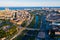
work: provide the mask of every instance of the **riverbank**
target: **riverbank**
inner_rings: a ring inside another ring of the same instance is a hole
[[[22,34],[18,36],[14,39],[12,40],[35,40],[36,37],[39,31],[34,30],[36,31],[29,30],[31,31],[27,30],[25,30],[21,33]],[[32,32],[33,32],[33,33],[32,34]]]
[[[37,15],[33,14],[34,16],[34,17],[31,23],[30,24],[29,26],[28,24],[28,28],[34,28],[39,29],[40,28],[41,20],[41,15]]]

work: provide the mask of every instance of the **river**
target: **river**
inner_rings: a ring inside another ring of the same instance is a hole
[[[38,34],[37,32],[39,31],[36,32],[32,30],[30,30],[26,33],[29,35],[25,35],[22,39],[23,40],[28,40],[30,37],[30,40],[32,39],[32,40],[38,35],[33,36],[35,33]],[[35,23],[34,28],[37,28],[39,19],[38,15],[36,15],[35,19]],[[31,37],[31,35],[32,35],[32,36]]]

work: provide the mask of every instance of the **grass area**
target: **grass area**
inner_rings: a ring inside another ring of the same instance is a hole
[[[55,38],[60,38],[60,35],[56,35],[58,36],[55,36]]]
[[[28,36],[28,39],[26,40],[35,40],[35,37],[33,36]],[[25,36],[27,36],[26,34]]]
[[[38,16],[38,19],[37,28],[40,28],[41,20],[41,16],[43,15],[38,15],[33,14],[34,17],[31,23],[30,24],[29,26],[28,24],[28,28],[34,28],[34,27],[36,20],[35,21],[36,17],[37,16]]]
[[[28,24],[28,28],[33,28],[35,24],[35,19],[36,15],[33,15],[34,17],[31,23],[30,24],[29,26]]]
[[[24,35],[29,32],[31,31],[26,30],[24,30],[21,34],[14,39],[15,40],[24,40],[24,37],[26,39],[27,37],[27,40],[35,40],[35,36],[30,36]],[[33,33],[31,32],[31,35],[37,35],[38,33],[39,32],[35,30]]]
[[[30,12],[31,17],[34,16],[34,17],[30,25],[27,26],[32,27],[33,27],[33,26],[35,23],[35,15],[31,13]],[[23,27],[25,27],[27,23],[27,21],[25,21],[20,25]]]
[[[25,31],[22,31],[21,35],[18,36],[14,39],[12,40],[22,40],[22,39],[25,35],[26,32],[28,32],[28,30],[23,30]]]
[[[6,31],[3,29],[0,30],[0,35],[1,35],[0,38],[6,37],[9,36],[9,37],[17,32],[16,28],[18,27],[12,23],[8,20],[0,20],[1,21],[3,22],[1,23],[0,27],[10,26],[9,30],[7,27],[6,30]],[[1,34],[1,33],[2,33],[3,34]],[[6,36],[3,36],[4,35]]]
[[[23,27],[25,27],[27,23],[27,21],[25,21],[20,25]]]
[[[7,36],[5,31],[4,30],[0,30],[0,38],[6,37]]]
[[[36,36],[37,36],[37,35],[39,31],[36,30],[32,31],[34,30],[30,30],[26,33]]]
[[[1,21],[3,22],[0,24],[0,27],[2,27],[6,25],[11,25],[11,27],[13,23],[12,23],[8,20],[0,20]]]
[[[32,17],[33,15],[34,17],[31,23],[30,24],[29,26],[28,24],[28,28],[34,28],[34,27],[36,20],[35,21],[36,15],[32,13],[30,13]],[[37,28],[40,28],[41,20],[41,15],[37,15],[38,17],[38,21],[39,19],[37,26]],[[27,21],[24,21],[21,26],[23,27],[26,26]]]

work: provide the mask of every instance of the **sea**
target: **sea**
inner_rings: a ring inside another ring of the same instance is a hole
[[[9,8],[11,10],[26,10],[29,9],[27,10],[33,9],[37,9],[48,8],[60,8],[60,7],[0,7],[0,10],[5,10],[5,8]]]

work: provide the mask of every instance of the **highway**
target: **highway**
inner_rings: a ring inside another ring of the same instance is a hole
[[[36,22],[33,28],[29,28],[25,27],[27,28],[25,29],[29,31],[25,34],[26,36],[21,39],[23,40],[27,40],[32,37],[33,39],[33,36],[36,37],[40,29],[37,29],[37,24],[39,19],[37,14],[36,16],[36,20],[35,18]]]
[[[22,31],[26,29],[26,27],[22,27],[20,26],[17,28],[21,29],[17,31],[19,32],[10,39],[11,40],[12,40],[22,33]],[[33,20],[34,16],[33,16],[29,22],[28,22],[26,26],[28,26],[31,22]]]
[[[39,31],[41,29],[38,29],[34,27],[35,28],[29,28],[27,27],[24,29],[29,30],[38,30]],[[34,16],[33,16],[30,21],[28,21],[26,26],[28,26],[31,22],[33,20]],[[19,28],[25,28],[23,27],[19,26],[21,27]]]
[[[25,30],[25,28],[20,28],[20,29],[17,34],[13,36],[10,40],[12,40],[19,35],[20,35],[23,30]]]

